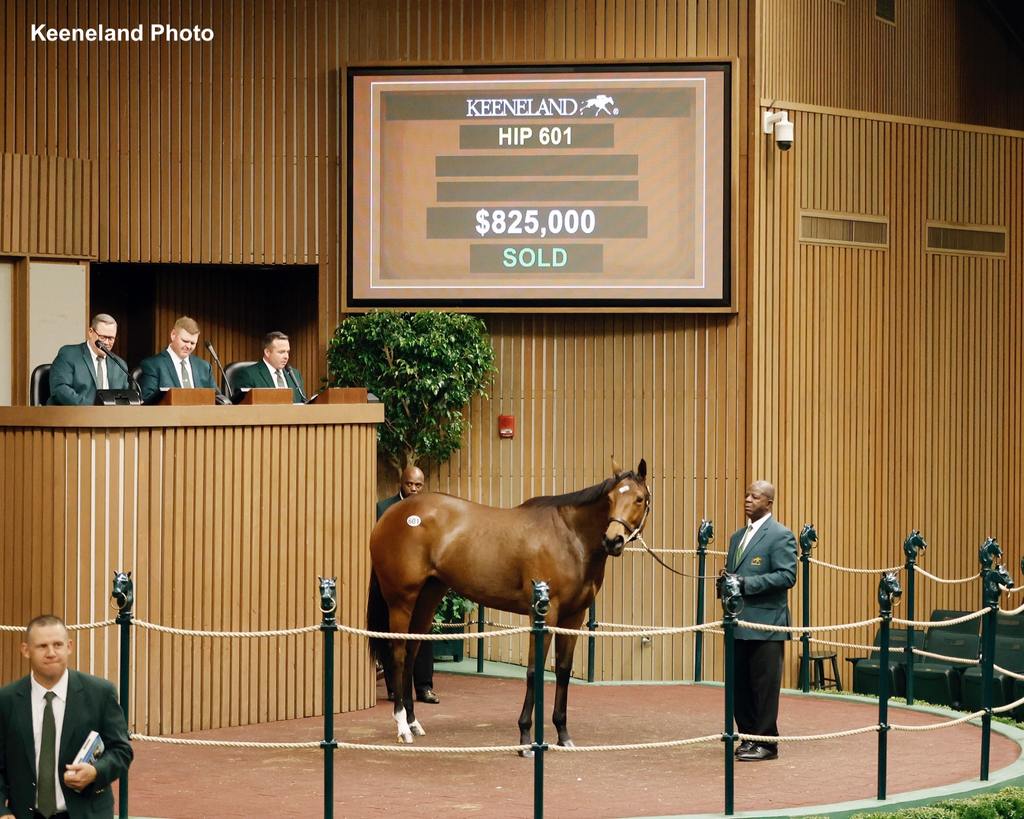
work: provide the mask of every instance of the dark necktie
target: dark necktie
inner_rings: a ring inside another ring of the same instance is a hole
[[[186,365],[185,360],[181,360],[180,364],[181,376],[181,383],[183,388],[192,388],[192,383],[190,379],[188,369]]]
[[[748,525],[740,542],[737,548],[734,559],[734,571],[738,566],[743,556],[744,551],[749,544],[752,534],[753,528],[752,524]]]
[[[276,383],[278,388],[287,388],[287,386],[280,369],[275,369],[275,377]]]
[[[44,695],[46,702],[43,715],[37,778],[37,803],[38,811],[45,817],[49,817],[57,812],[55,775],[56,767],[56,728],[52,703],[55,693],[50,691]]]

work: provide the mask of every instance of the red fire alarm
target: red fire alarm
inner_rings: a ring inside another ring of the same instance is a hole
[[[515,430],[515,415],[498,415],[498,432],[500,438],[514,438]]]

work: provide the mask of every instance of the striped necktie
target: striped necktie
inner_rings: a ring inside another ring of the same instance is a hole
[[[745,550],[748,545],[753,533],[753,525],[749,523],[736,550],[734,561],[734,569],[739,565]]]

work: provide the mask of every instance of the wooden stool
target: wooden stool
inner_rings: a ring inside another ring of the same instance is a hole
[[[838,691],[843,691],[836,652],[812,652],[808,655],[809,665],[810,689],[823,690],[827,688],[833,688]],[[825,677],[825,660],[831,661],[832,677]]]

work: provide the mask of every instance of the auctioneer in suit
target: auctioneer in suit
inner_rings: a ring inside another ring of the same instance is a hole
[[[97,374],[87,343],[83,343],[62,346],[52,364],[49,375],[50,385],[50,397],[47,403],[51,405],[91,405],[95,403],[97,387]],[[109,360],[106,365],[108,389],[127,389],[129,385],[126,372]],[[107,357],[114,359],[127,369],[124,360],[110,352]]]
[[[142,372],[139,382],[143,400],[147,401],[163,388],[179,388],[183,386],[179,370],[179,359],[172,360],[171,354],[166,350],[160,353],[142,360],[140,366]],[[210,364],[191,354],[188,359],[191,370],[192,387],[217,389]]]
[[[93,762],[97,774],[96,779],[81,792],[68,787],[58,777],[70,819],[109,819],[113,815],[114,803],[111,784],[126,772],[133,758],[125,721],[113,685],[103,679],[69,669],[67,697],[57,756],[57,771],[63,771],[72,761],[91,730],[99,732],[105,747],[102,756]],[[0,816],[12,812],[19,819],[31,819],[36,801],[36,754],[34,741],[30,677],[26,676],[0,689]]]
[[[235,375],[231,388],[236,391],[245,388],[276,388],[280,387],[274,380],[266,363],[261,360],[250,366],[244,368]],[[294,403],[304,403],[304,385],[301,374],[293,367],[289,366],[280,371],[286,387],[292,390]]]

